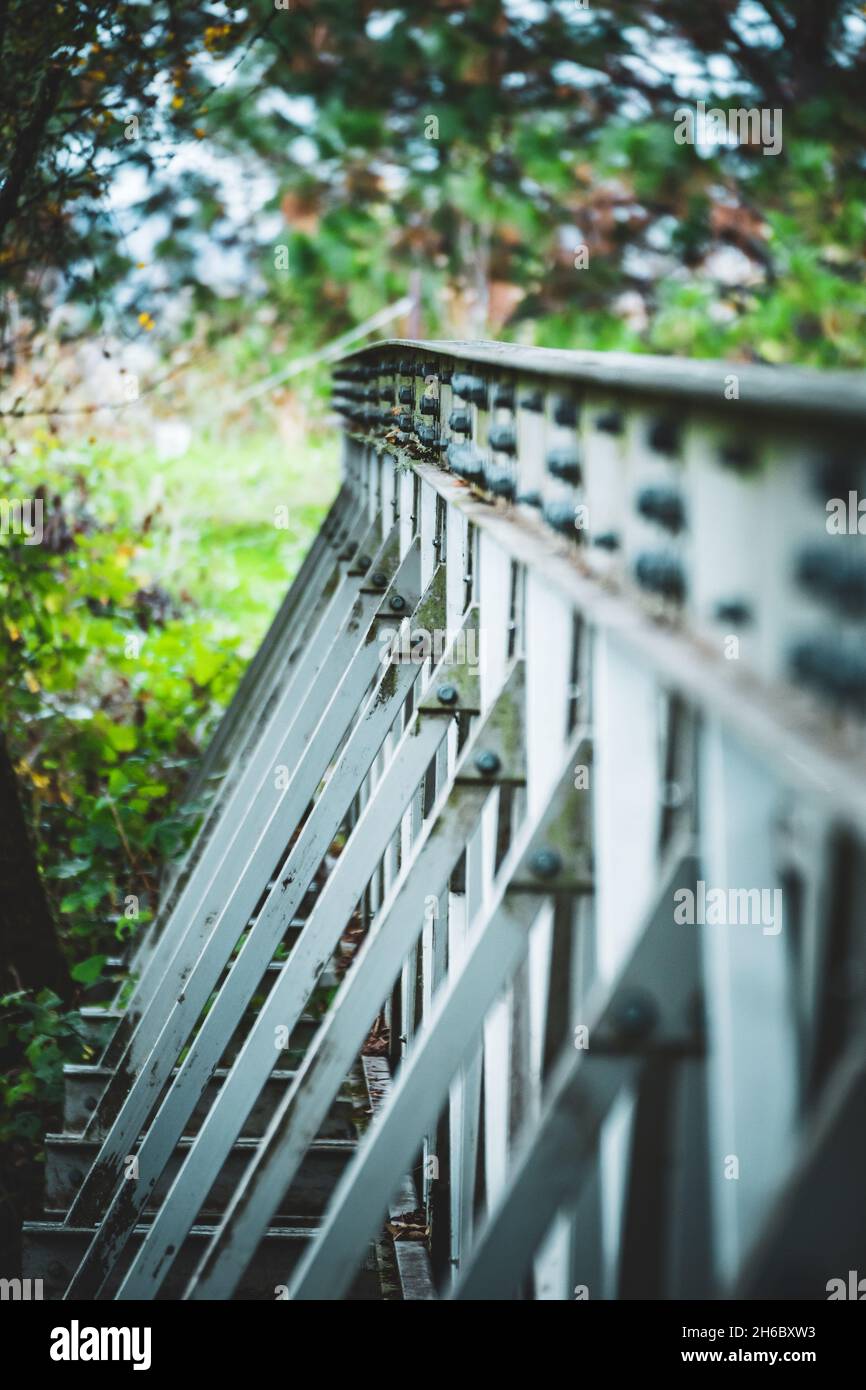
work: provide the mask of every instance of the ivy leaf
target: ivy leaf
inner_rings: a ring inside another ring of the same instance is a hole
[[[86,985],[91,985],[99,979],[104,965],[107,959],[106,955],[96,955],[88,958],[74,967],[71,972],[72,979],[79,983]]]
[[[55,879],[68,879],[76,877],[91,868],[91,860],[87,858],[75,858],[62,861],[58,864],[45,870],[45,877]]]

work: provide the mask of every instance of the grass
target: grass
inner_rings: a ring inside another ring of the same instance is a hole
[[[298,568],[337,489],[339,469],[336,444],[290,430],[196,430],[187,449],[173,457],[161,456],[154,445],[136,448],[126,439],[99,446],[99,468],[121,511],[149,526],[151,542],[145,562],[151,581],[190,603],[210,623],[214,638],[236,639],[238,652],[245,658],[252,656],[274,612]]]

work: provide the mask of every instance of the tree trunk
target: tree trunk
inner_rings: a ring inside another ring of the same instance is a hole
[[[4,737],[0,730],[0,994],[27,988],[50,988],[66,1001],[70,992],[69,975],[61,952],[52,912],[39,873],[25,818],[16,777]]]
[[[35,103],[31,119],[19,132],[8,163],[7,175],[0,191],[0,240],[4,237],[17,212],[20,199],[28,177],[37,164],[47,125],[55,111],[66,72],[59,63],[44,74]]]

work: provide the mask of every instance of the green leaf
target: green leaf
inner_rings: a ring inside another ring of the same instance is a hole
[[[128,725],[110,724],[105,728],[105,735],[111,747],[118,751],[132,751],[137,745],[136,730]]]
[[[79,857],[63,861],[45,871],[45,877],[53,879],[67,879],[76,877],[91,868],[91,859]]]
[[[91,985],[99,979],[104,965],[107,959],[106,955],[95,955],[81,962],[72,969],[71,976],[76,982],[86,985]]]
[[[208,649],[201,645],[197,644],[195,650],[195,654],[191,672],[193,680],[200,686],[207,686],[219,670],[223,662],[223,656],[221,652]]]

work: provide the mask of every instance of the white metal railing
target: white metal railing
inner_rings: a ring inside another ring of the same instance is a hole
[[[64,1224],[92,1234],[67,1296],[155,1297],[236,1148],[248,1115],[290,1050],[297,1062],[209,1239],[185,1297],[228,1298],[235,1293],[378,1019],[395,1076],[278,1297],[341,1299],[395,1202],[417,1196],[416,1228],[430,1227],[430,1274],[416,1266],[403,1296],[468,1298],[821,1296],[827,1280],[855,1265],[865,1220],[854,1209],[864,1140],[862,1010],[866,558],[857,528],[866,391],[845,377],[475,344],[386,342],[352,355],[338,368],[336,406],[346,419],[343,489],[213,745],[203,776],[217,786],[205,824],[138,964],[138,983],[101,1063],[113,1073],[86,1129],[99,1149]],[[360,942],[322,1015],[308,1011],[352,921]],[[828,503],[853,495],[854,532],[828,528]],[[162,1184],[159,1205],[132,1248],[128,1240]],[[207,1096],[193,1140],[178,1149]],[[804,1237],[802,1209],[819,1214]]]

